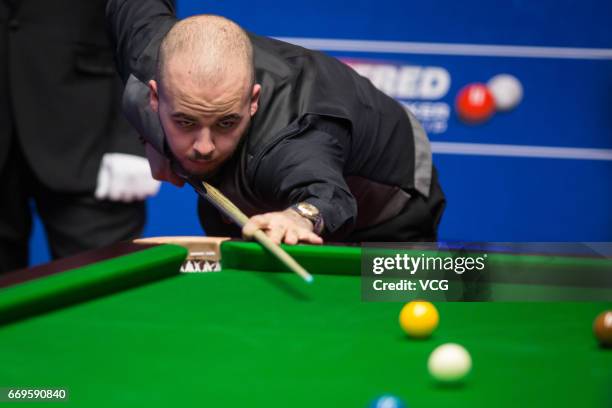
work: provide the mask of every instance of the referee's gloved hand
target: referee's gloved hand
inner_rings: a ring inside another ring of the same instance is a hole
[[[141,201],[156,194],[159,190],[160,186],[160,182],[153,179],[152,177],[147,159],[138,156],[120,153],[107,153],[103,157],[98,175],[97,185],[95,193],[95,197],[100,200],[107,200],[124,202]]]

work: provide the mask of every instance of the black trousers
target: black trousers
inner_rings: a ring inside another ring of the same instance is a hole
[[[51,254],[54,259],[105,246],[119,241],[136,238],[141,235],[145,220],[145,202],[123,203],[97,200],[92,193],[69,193],[53,191],[44,186],[35,176],[23,154],[17,138],[13,137],[8,154],[0,170],[0,273],[26,267],[28,262],[28,245],[32,224],[32,206],[33,204],[43,223],[48,240]]]
[[[415,191],[398,216],[390,220],[371,227],[352,231],[349,235],[338,239],[331,236],[327,241],[334,242],[350,242],[354,243],[365,242],[437,242],[437,230],[446,206],[446,199],[438,181],[437,170],[433,168],[430,190],[428,198]],[[241,237],[241,230],[222,216],[216,208],[200,197],[198,203],[198,212],[201,225],[208,235],[214,236]]]

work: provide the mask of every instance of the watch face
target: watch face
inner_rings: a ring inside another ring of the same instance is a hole
[[[302,202],[292,207],[295,211],[303,217],[309,220],[313,223],[314,232],[317,234],[321,233],[324,227],[324,222],[317,207],[313,205],[306,202]]]
[[[305,216],[310,217],[314,217],[318,216],[319,212],[317,208],[314,206],[308,203],[299,203],[297,207],[300,212]]]

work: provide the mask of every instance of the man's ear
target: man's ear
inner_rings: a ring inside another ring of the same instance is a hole
[[[256,83],[253,87],[251,95],[250,104],[250,116],[254,116],[258,109],[258,105],[261,92],[261,85]]]
[[[149,101],[151,109],[158,114],[159,104],[158,83],[154,80],[150,80],[148,84],[149,85],[150,93],[150,99]]]

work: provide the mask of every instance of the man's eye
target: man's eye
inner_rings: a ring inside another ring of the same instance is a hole
[[[217,123],[217,126],[222,129],[229,129],[231,128],[235,125],[235,121],[233,120],[224,120]]]
[[[175,122],[179,128],[187,128],[192,127],[194,123],[192,121],[184,120],[176,120]]]

